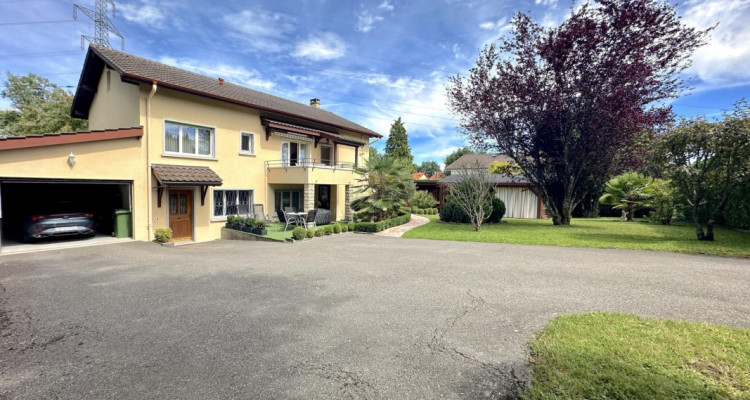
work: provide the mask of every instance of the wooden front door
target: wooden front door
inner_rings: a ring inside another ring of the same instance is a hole
[[[182,190],[170,191],[169,192],[169,226],[173,232],[173,241],[192,240],[193,225],[192,191]]]

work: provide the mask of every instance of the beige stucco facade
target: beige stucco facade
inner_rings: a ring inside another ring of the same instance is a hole
[[[123,82],[117,71],[104,68],[89,113],[89,123],[92,130],[123,128],[137,126],[143,127],[143,137],[138,139],[123,139],[2,151],[0,155],[0,177],[28,177],[32,178],[128,180],[132,182],[133,237],[138,240],[152,240],[154,229],[169,227],[169,191],[187,190],[192,192],[193,227],[192,241],[218,240],[227,217],[213,214],[213,193],[217,190],[252,190],[252,203],[263,204],[268,217],[275,217],[275,190],[290,190],[317,194],[319,185],[330,185],[331,211],[335,219],[344,219],[347,215],[347,187],[356,184],[352,167],[357,160],[361,164],[369,153],[367,136],[337,129],[338,136],[362,143],[358,148],[340,143],[335,145],[325,138],[316,142],[299,134],[285,135],[267,134],[259,110],[164,87],[147,85]],[[209,187],[202,205],[200,186],[169,186],[165,188],[159,206],[157,182],[149,167],[155,164],[208,167],[222,178],[222,186]],[[202,156],[166,152],[165,126],[167,122],[211,129],[211,154]],[[306,147],[305,158],[316,159],[315,163],[306,166],[282,165],[282,142],[294,142],[297,137]],[[321,166],[322,147],[329,144],[337,164],[348,163],[345,167]],[[242,134],[252,133],[254,155],[241,151]],[[76,153],[75,167],[69,167],[65,160],[70,153]],[[303,203],[307,206],[315,203],[311,200]]]

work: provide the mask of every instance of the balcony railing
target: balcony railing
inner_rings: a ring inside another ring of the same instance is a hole
[[[331,161],[320,160],[312,158],[308,158],[304,159],[276,160],[265,161],[267,169],[274,168],[296,168],[294,167],[311,168],[344,169],[350,170],[356,167],[356,163],[347,162],[335,163]]]

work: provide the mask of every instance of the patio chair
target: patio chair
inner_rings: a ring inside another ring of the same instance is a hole
[[[313,228],[317,228],[316,219],[317,211],[318,210],[314,209],[313,210],[309,210],[304,221],[304,226],[306,230],[308,228],[309,224],[313,223]]]
[[[267,217],[264,211],[264,205],[262,204],[253,204],[253,210],[254,218],[261,220],[268,224],[272,223],[273,221]]]
[[[300,220],[299,220],[297,216],[293,215],[290,215],[287,213],[292,211],[282,211],[285,221],[286,221],[284,231],[286,231],[286,230],[290,224],[299,225]]]

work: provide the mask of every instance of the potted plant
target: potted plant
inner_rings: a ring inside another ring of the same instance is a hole
[[[241,219],[244,221],[244,226],[242,227],[242,231],[245,232],[252,233],[254,225],[254,219],[249,217]]]
[[[226,227],[230,229],[237,229],[239,228],[237,218],[238,220],[238,217],[233,215],[229,215],[228,217],[227,215],[227,220]]]
[[[253,233],[259,235],[267,235],[266,223],[264,221],[260,220],[254,220]]]

